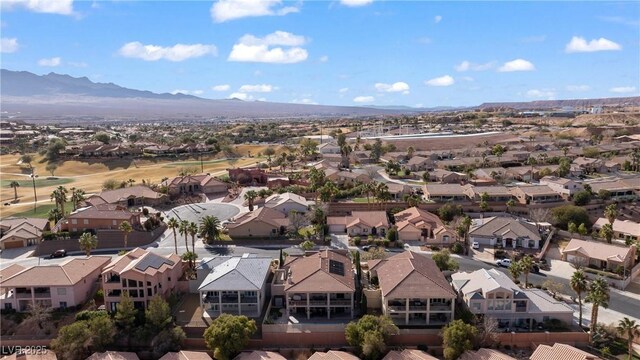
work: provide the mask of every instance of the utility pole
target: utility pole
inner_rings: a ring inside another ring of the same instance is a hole
[[[33,166],[31,169],[32,172],[31,175],[33,185],[34,195],[34,213],[36,212],[37,202],[37,195],[35,181],[36,176],[35,173]]]
[[[200,151],[200,157],[201,169],[201,173],[204,173],[203,166],[203,162],[202,151]]]

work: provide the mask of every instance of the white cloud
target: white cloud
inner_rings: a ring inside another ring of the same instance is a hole
[[[374,1],[372,0],[340,0],[340,3],[345,6],[352,7],[356,7],[365,6],[370,4]]]
[[[392,84],[381,83],[377,83],[374,85],[376,89],[380,92],[401,92],[406,95],[406,94],[410,94],[409,93],[410,88],[408,84],[404,82],[396,82]]]
[[[4,9],[10,10],[14,8],[23,8],[33,12],[66,15],[74,15],[73,6],[73,0],[1,0],[1,8]]]
[[[190,90],[176,89],[171,92],[171,94],[175,94],[194,95],[201,95],[205,92],[202,90]]]
[[[531,71],[535,70],[534,64],[526,60],[522,59],[516,59],[505,63],[497,70],[500,72],[506,72],[527,71]]]
[[[299,12],[299,8],[295,6],[281,6],[282,0],[219,0],[213,4],[210,10],[213,20],[218,23],[248,17],[271,16],[283,16],[291,13],[295,13]]]
[[[60,65],[61,63],[61,58],[59,57],[54,57],[52,58],[48,58],[50,59],[44,58],[39,60],[38,63],[39,66],[54,67],[56,67]]]
[[[268,93],[278,89],[279,88],[268,84],[258,84],[256,85],[242,85],[239,89],[238,91],[242,93],[248,93],[255,92],[264,93]]]
[[[217,49],[215,45],[193,44],[179,44],[169,47],[165,47],[154,45],[145,45],[137,41],[124,44],[118,51],[121,56],[131,58],[138,58],[147,61],[156,61],[162,59],[168,60],[174,62],[178,62],[193,58],[200,57],[209,54],[215,56],[217,55]]]
[[[425,84],[431,86],[440,86],[438,87],[450,86],[454,84],[455,82],[454,78],[448,75],[446,75],[439,77],[435,78],[425,81]]]
[[[304,61],[308,58],[308,52],[299,46],[303,45],[308,41],[305,37],[282,31],[277,31],[262,38],[259,38],[249,34],[242,36],[236,44],[234,44],[227,61],[248,62],[277,63],[286,64]],[[278,47],[284,46],[289,48]]]
[[[552,89],[544,89],[540,90],[536,89],[531,89],[526,92],[526,96],[532,98],[544,98],[548,100],[552,100],[554,99],[556,94],[554,90]]]
[[[437,24],[441,22],[442,18],[442,16],[438,15],[434,17],[434,22]]]
[[[345,88],[347,87],[343,88],[342,88],[337,91],[340,93],[345,93],[349,91],[349,88]]]
[[[591,90],[591,87],[587,85],[567,85],[566,88],[567,91],[574,92],[583,92]]]
[[[16,38],[1,38],[0,41],[0,53],[12,53],[17,51],[19,47],[19,46],[18,42]]]
[[[326,55],[322,56],[319,59],[320,62],[324,62],[323,63],[328,61],[329,59],[330,58]]]
[[[594,39],[588,42],[582,37],[574,36],[566,46],[564,51],[568,53],[585,52],[612,51],[617,51],[622,49],[622,46],[610,40],[604,38]]]
[[[318,105],[318,103],[311,99],[307,98],[302,98],[304,99],[294,99],[290,102],[292,103],[299,104],[303,104]]]
[[[374,102],[375,98],[372,96],[358,96],[353,99],[353,102],[360,103],[369,103]]]
[[[495,64],[494,62],[490,62],[483,64],[477,64],[466,60],[464,61],[463,61],[459,64],[455,66],[454,67],[455,70],[459,72],[472,71],[485,71],[491,69]]]
[[[608,90],[611,92],[616,93],[632,93],[636,92],[636,87],[632,86],[625,86],[621,87],[614,87]]]
[[[233,99],[234,98],[242,100],[252,100],[253,98],[253,97],[245,93],[235,92],[228,96],[229,99]]]
[[[230,85],[226,84],[222,84],[220,85],[216,85],[210,88],[214,91],[228,91],[230,89]]]

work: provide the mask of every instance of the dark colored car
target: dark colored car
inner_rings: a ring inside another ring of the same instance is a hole
[[[66,257],[66,250],[62,249],[61,250],[57,250],[53,252],[50,256],[50,258]]]
[[[537,274],[540,272],[540,269],[538,265],[534,264],[532,267],[531,272]]]

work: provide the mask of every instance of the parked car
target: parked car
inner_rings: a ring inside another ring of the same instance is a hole
[[[68,254],[66,254],[66,250],[62,249],[58,250],[57,250],[52,253],[51,252],[50,258],[53,258],[64,257]]]
[[[537,274],[540,272],[540,267],[538,265],[534,264],[533,265],[531,269],[531,272]]]
[[[505,259],[501,259],[496,261],[496,265],[498,266],[505,267],[509,267],[511,264],[512,263],[510,259],[506,258]]]
[[[410,245],[405,243],[403,246],[404,249],[408,250],[412,247]]]
[[[474,249],[478,249],[480,248],[479,243],[480,242],[473,242],[472,244],[472,248]]]
[[[363,247],[362,245],[362,250],[365,251],[369,251],[371,249],[377,249],[377,246],[375,245],[364,245]]]

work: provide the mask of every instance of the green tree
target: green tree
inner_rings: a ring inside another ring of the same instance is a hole
[[[145,312],[145,325],[147,326],[151,333],[157,333],[166,329],[172,325],[172,317],[169,304],[161,296],[157,294],[150,301]]]
[[[94,139],[103,143],[104,144],[108,144],[110,140],[110,137],[107,133],[101,132],[94,135]]]
[[[605,208],[604,213],[605,216],[610,224],[613,225],[618,215],[617,205],[616,203],[612,203]]]
[[[134,306],[133,301],[126,291],[124,291],[121,296],[120,301],[116,306],[116,313],[114,317],[115,322],[118,327],[123,330],[127,333],[133,329],[138,311]]]
[[[257,192],[253,190],[250,190],[246,192],[244,196],[244,200],[246,200],[248,204],[249,211],[253,211],[254,209],[254,201],[257,197]]]
[[[176,231],[180,226],[179,221],[175,218],[172,217],[168,219],[167,224],[169,228],[173,231],[175,253],[177,254],[178,253],[177,240],[177,235]]]
[[[514,263],[513,261],[509,267],[509,271],[514,280],[515,281],[519,281],[519,277],[520,277],[523,271],[520,262],[516,261]]]
[[[188,250],[181,256],[182,260],[186,261],[189,263],[189,267],[192,269],[195,269],[195,261],[196,263],[198,257],[196,253],[191,251],[188,251]]]
[[[438,267],[442,271],[453,271],[458,270],[459,266],[458,262],[454,259],[452,259],[450,253],[448,249],[444,249],[437,252],[432,253],[432,258]]]
[[[322,186],[326,181],[326,175],[324,171],[323,170],[312,167],[309,172],[308,177],[310,181],[310,185],[312,190],[316,190]]]
[[[85,200],[85,191],[82,189],[78,189],[74,187],[70,189],[71,191],[71,197],[70,199],[72,203],[74,212],[79,206],[79,204]]]
[[[203,337],[208,348],[214,352],[214,358],[221,360],[229,360],[237,353],[242,350],[247,346],[249,339],[257,330],[255,321],[250,319],[245,316],[236,316],[228,314],[223,314],[213,320],[211,324],[205,331]]]
[[[399,330],[390,317],[383,315],[380,316],[366,315],[357,321],[353,321],[348,324],[345,329],[345,336],[348,343],[357,349],[357,353],[361,355],[363,359],[379,359],[386,351],[386,345],[391,335],[398,334]]]
[[[552,209],[552,214],[554,225],[561,228],[566,230],[568,227],[568,225],[571,221],[575,224],[580,224],[584,223],[587,228],[591,227],[591,223],[588,212],[583,208],[578,206],[568,205],[564,205]]]
[[[607,309],[610,296],[608,282],[603,278],[599,276],[590,283],[588,288],[587,295],[585,299],[586,303],[592,303],[591,319],[589,337],[589,342],[593,343],[593,335],[595,332],[597,323],[599,307],[601,306]]]
[[[88,232],[85,232],[80,236],[79,241],[80,249],[84,251],[85,251],[87,257],[91,256],[91,250],[96,248],[98,243],[98,240],[96,236]]]
[[[17,202],[17,188],[20,187],[20,183],[17,181],[14,180],[10,182],[9,187],[13,188],[14,190],[14,202]]]
[[[556,171],[559,177],[564,177],[569,174],[571,167],[571,162],[568,158],[564,157],[560,159],[558,168]]]
[[[640,336],[640,325],[637,324],[635,320],[632,320],[626,317],[624,317],[621,321],[620,319],[616,330],[622,335],[626,335],[627,339],[628,347],[628,359],[631,360],[633,359],[633,342],[636,337]]]
[[[117,332],[113,320],[108,316],[95,316],[87,321],[88,329],[91,336],[91,347],[93,351],[98,352],[105,351],[108,346],[112,344]]]
[[[583,223],[581,223],[578,228],[577,231],[579,234],[584,236],[588,234],[588,230],[585,224]]]
[[[378,161],[379,163],[380,158],[383,154],[383,148],[381,140],[378,137],[371,146],[370,159],[377,163]]]
[[[87,321],[79,321],[63,327],[59,329],[58,336],[52,341],[51,346],[57,356],[63,359],[79,360],[84,359],[89,355],[88,349],[91,343],[91,335]]]
[[[515,200],[513,199],[511,199],[506,202],[507,212],[508,213],[510,213],[510,211],[516,204]]]
[[[602,226],[599,232],[600,237],[604,238],[610,245],[612,242],[612,240],[614,233],[612,225],[608,223]]]
[[[57,224],[59,220],[63,218],[63,216],[59,209],[57,208],[52,208],[47,214],[47,219]]]
[[[385,238],[391,242],[395,241],[398,239],[398,235],[397,228],[394,226],[388,229],[386,236],[387,237]]]
[[[464,352],[473,348],[473,341],[477,334],[477,328],[473,325],[464,323],[462,320],[454,320],[443,329],[443,346],[444,356],[446,360],[454,360],[460,357]]]
[[[572,289],[576,294],[578,298],[579,308],[579,326],[582,327],[582,322],[583,314],[582,310],[583,306],[582,299],[582,295],[587,291],[588,287],[587,279],[585,274],[583,270],[577,269],[573,274],[570,280],[570,285]]]
[[[308,240],[306,240],[300,244],[300,248],[304,251],[308,251],[312,250],[315,246],[315,245],[312,241]]]
[[[578,206],[583,206],[588,204],[591,200],[591,193],[585,190],[577,192],[573,196],[573,200],[575,205]]]
[[[127,250],[126,249],[128,246],[128,236],[133,230],[133,228],[129,222],[125,220],[119,225],[118,229],[123,232],[124,236],[124,245],[123,249]]]
[[[185,251],[189,252],[188,241],[188,236],[189,226],[190,222],[186,220],[182,220],[180,223],[179,228],[180,234],[184,236],[185,242]]]
[[[201,221],[199,231],[200,236],[205,240],[207,244],[211,244],[214,241],[219,239],[220,233],[220,227],[221,227],[219,219],[215,216],[207,215],[202,218]]]
[[[578,232],[578,228],[574,222],[570,222],[567,227],[567,230],[571,233],[576,233]]]
[[[51,162],[47,164],[45,168],[51,175],[53,178],[55,171],[56,171],[58,167],[56,163]]]
[[[64,206],[67,200],[67,197],[68,191],[64,186],[60,186],[54,190],[51,195],[51,199],[55,201],[57,209],[59,207],[62,214],[64,215],[65,213]]]
[[[450,222],[451,221],[457,216],[462,214],[462,209],[460,206],[456,206],[449,203],[446,203],[438,209],[438,215],[442,221],[446,222]]]
[[[49,162],[46,169],[51,172],[53,177],[53,172],[58,167],[54,165],[56,160],[57,161],[60,155],[60,152],[65,149],[66,143],[63,139],[57,138],[53,138],[55,139],[50,140],[47,146],[44,158]],[[52,171],[48,166],[52,164],[55,166]]]
[[[525,276],[525,288],[529,287],[528,277],[533,267],[533,260],[531,256],[525,255],[519,262],[522,269],[522,271]]]
[[[190,222],[188,227],[187,230],[192,240],[192,252],[196,253],[195,248],[195,238],[199,231],[198,225],[194,222]]]

